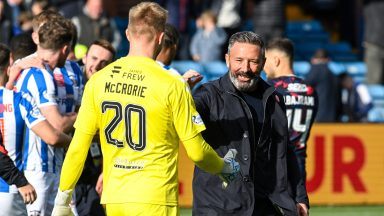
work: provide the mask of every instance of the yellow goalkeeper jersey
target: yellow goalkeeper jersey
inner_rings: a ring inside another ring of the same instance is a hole
[[[179,140],[184,141],[192,138],[205,129],[204,125],[195,107],[189,88],[180,76],[175,76],[164,69],[151,58],[127,56],[119,59],[92,76],[86,85],[80,110],[75,125],[76,129],[88,134],[95,134],[99,129],[101,146],[103,154],[103,169],[104,185],[101,203],[119,203],[134,202],[167,205],[177,205],[178,193],[177,160],[178,160]]]

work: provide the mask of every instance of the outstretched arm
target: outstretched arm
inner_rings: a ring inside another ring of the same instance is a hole
[[[187,82],[190,87],[190,89],[194,89],[192,88],[203,79],[203,76],[198,72],[194,70],[191,69],[187,71],[183,74],[183,79]]]
[[[55,199],[55,203],[54,208],[52,214],[54,216],[71,215],[71,209],[70,204],[72,196],[73,191],[78,180],[82,172],[87,155],[93,136],[89,134],[85,133],[80,130],[76,130],[72,141],[65,158],[60,178],[60,183],[58,192]]]
[[[92,135],[85,133],[80,130],[76,130],[74,136],[70,145],[64,161],[61,174],[59,190],[63,191],[75,189],[74,188],[82,172],[87,155],[89,149],[94,135]]]
[[[218,174],[222,171],[224,164],[224,163],[223,159],[219,157],[215,151],[208,145],[202,137],[200,133],[191,139],[182,142],[185,148],[189,158],[200,168],[204,170],[213,174]]]

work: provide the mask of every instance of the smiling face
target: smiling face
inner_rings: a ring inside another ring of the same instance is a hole
[[[83,62],[85,65],[85,73],[88,80],[95,73],[103,68],[111,62],[113,58],[113,54],[108,50],[101,46],[94,44],[89,48],[87,55],[83,58]]]
[[[253,90],[256,86],[257,80],[263,68],[265,62],[265,58],[262,53],[260,46],[248,43],[235,42],[226,56],[226,61],[229,71],[230,78],[235,87],[240,91],[247,92]]]

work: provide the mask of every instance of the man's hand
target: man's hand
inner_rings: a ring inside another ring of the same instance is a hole
[[[223,188],[226,188],[228,184],[229,183],[233,181],[236,178],[240,171],[240,167],[239,163],[235,161],[235,158],[237,153],[236,149],[229,149],[229,150],[223,159],[224,159],[224,166],[220,176],[223,180]]]
[[[188,83],[191,89],[204,78],[203,77],[201,74],[194,70],[191,69],[187,71],[183,74],[183,79]]]
[[[56,196],[55,201],[54,207],[52,212],[52,216],[73,216],[73,214],[70,205],[73,190],[60,191],[60,188]]]
[[[98,178],[95,188],[96,191],[100,197],[101,197],[103,189],[103,173],[101,173]]]
[[[27,185],[18,188],[18,189],[23,199],[25,204],[31,204],[36,200],[37,196],[36,192],[34,188],[31,184],[27,184]]]
[[[13,90],[14,86],[14,84],[22,71],[22,70],[33,67],[44,69],[44,65],[41,59],[40,59],[35,56],[30,56],[32,57],[27,57],[22,59],[14,64],[9,68],[8,75],[9,76],[8,81],[6,84],[6,88],[10,90]]]
[[[308,209],[306,205],[307,204],[302,203],[298,203],[296,204],[298,215],[301,216],[308,216],[309,214]]]

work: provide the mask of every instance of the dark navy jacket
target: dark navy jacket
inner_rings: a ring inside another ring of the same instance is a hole
[[[263,92],[264,118],[259,140],[255,139],[254,123],[250,109],[230,80],[228,74],[219,79],[202,85],[195,93],[194,97],[197,109],[203,119],[207,129],[203,133],[204,139],[217,151],[220,156],[224,156],[229,148],[235,148],[238,152],[236,159],[241,165],[241,177],[230,183],[226,189],[221,188],[222,182],[219,177],[205,172],[196,167],[193,182],[193,215],[254,215],[253,209],[257,208],[255,197],[268,199],[283,210],[286,215],[297,215],[295,202],[299,202],[309,204],[307,193],[299,172],[296,157],[293,151],[293,146],[289,141],[287,122],[283,97],[264,81],[259,79],[257,91]]]

